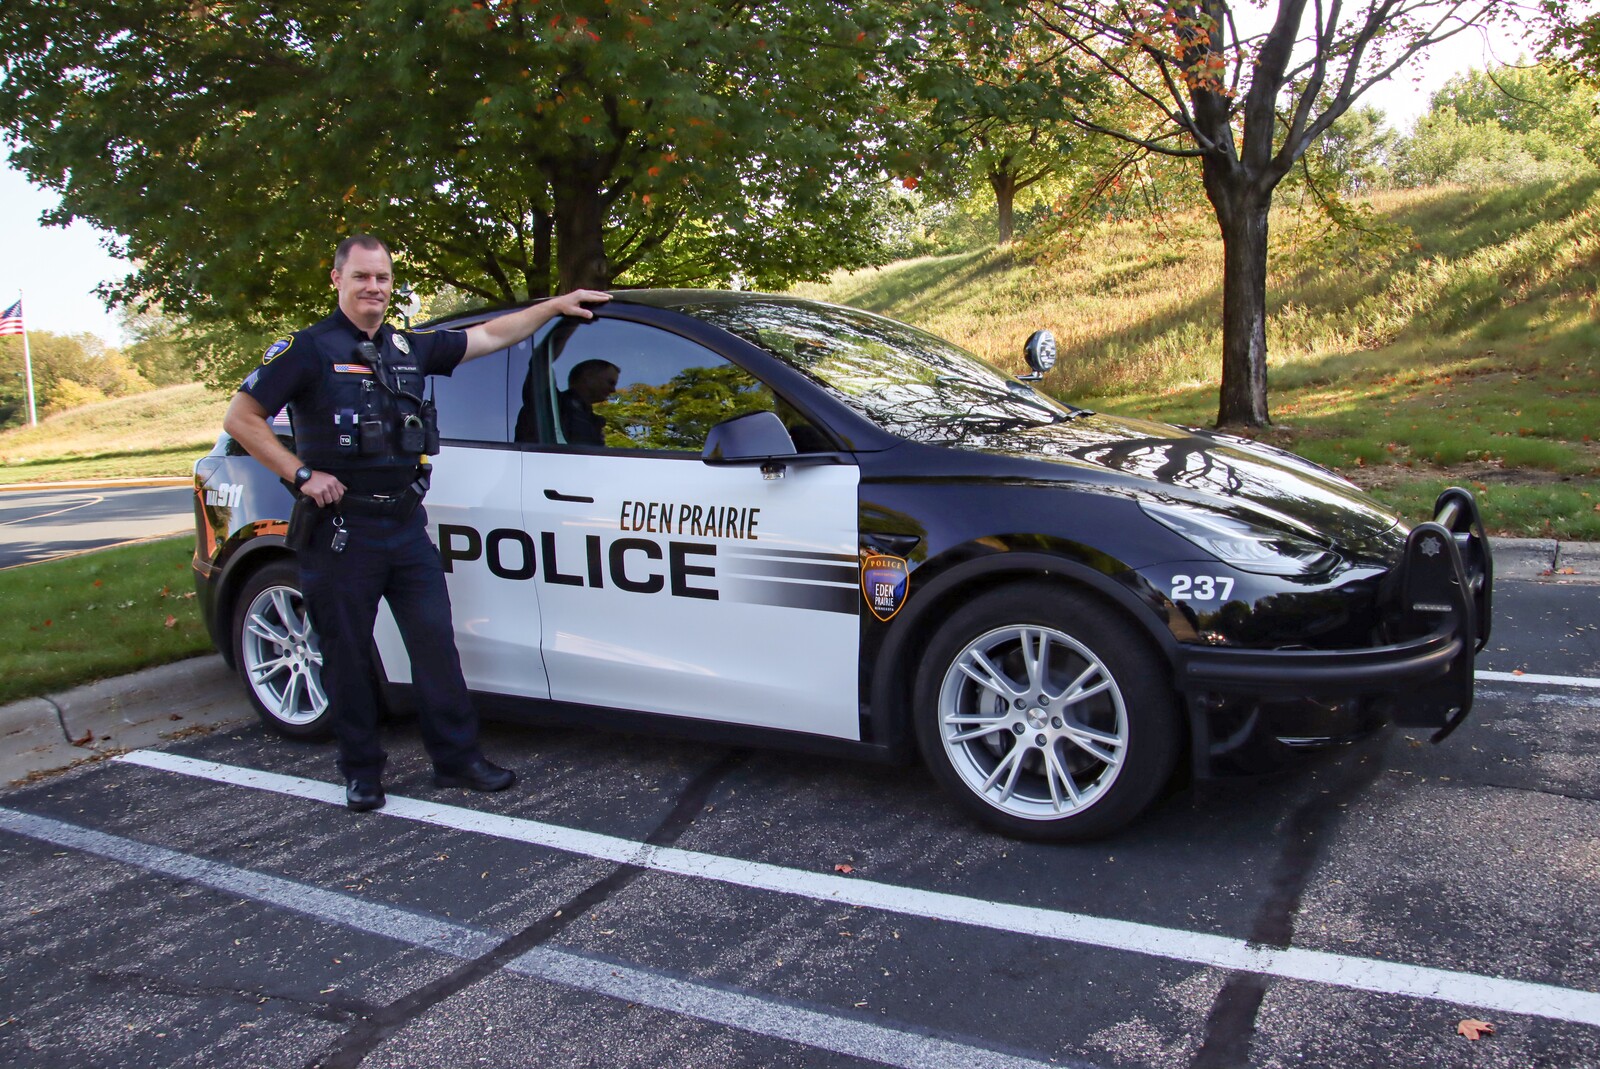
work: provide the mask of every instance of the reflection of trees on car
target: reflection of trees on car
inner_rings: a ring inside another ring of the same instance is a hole
[[[695,313],[779,357],[882,428],[906,439],[929,444],[960,444],[1021,427],[1050,424],[1069,417],[1070,409],[1023,385],[969,353],[921,330],[868,313],[795,301],[759,300],[695,308]]]
[[[1239,493],[1245,484],[1238,465],[1228,463],[1226,456],[1207,439],[1168,437],[1133,438],[1082,446],[1069,451],[1069,455],[1110,468],[1136,471],[1165,483],[1203,487],[1217,484],[1218,491],[1230,496]]]
[[[714,367],[696,367],[683,370],[663,385],[635,384],[622,389],[600,409],[608,423],[607,444],[612,447],[700,452],[711,427],[725,420],[755,411],[771,411],[774,405],[769,391],[737,366],[728,364]]]

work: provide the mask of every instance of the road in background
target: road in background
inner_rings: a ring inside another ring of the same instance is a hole
[[[17,489],[0,493],[0,569],[40,561],[135,540],[193,531],[193,488],[188,483],[166,486],[99,486],[79,488]]]

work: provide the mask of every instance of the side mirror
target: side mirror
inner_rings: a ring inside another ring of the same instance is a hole
[[[1037,381],[1056,364],[1057,348],[1056,339],[1050,330],[1037,330],[1026,340],[1024,352],[1026,362],[1032,370],[1032,374],[1017,376],[1022,381]]]
[[[768,478],[780,478],[784,467],[782,459],[798,455],[791,435],[778,416],[770,411],[758,411],[731,418],[715,425],[709,430],[701,459],[708,464],[728,465],[761,463]]]

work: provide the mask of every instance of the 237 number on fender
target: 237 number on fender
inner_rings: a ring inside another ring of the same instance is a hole
[[[1207,601],[1218,600],[1226,601],[1230,596],[1235,583],[1232,577],[1204,575],[1174,575],[1172,578],[1170,596],[1174,601],[1181,600]]]

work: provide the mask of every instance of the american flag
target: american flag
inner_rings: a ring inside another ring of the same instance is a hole
[[[0,313],[0,336],[25,334],[22,315],[22,303],[20,299]]]

